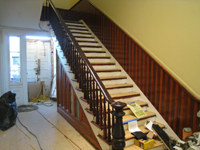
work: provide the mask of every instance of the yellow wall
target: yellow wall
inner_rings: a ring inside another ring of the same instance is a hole
[[[147,51],[179,81],[191,92],[198,98],[200,98],[200,0],[122,0],[89,0],[117,24],[134,39],[141,44],[146,51]]]
[[[56,8],[65,9],[69,10],[69,9],[75,5],[79,0],[52,0],[52,1]],[[44,0],[44,4],[46,7],[46,0]]]

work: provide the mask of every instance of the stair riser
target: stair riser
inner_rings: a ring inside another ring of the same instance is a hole
[[[89,31],[83,31],[74,29],[70,29],[71,32],[76,32],[85,33],[89,33]]]
[[[100,77],[113,76],[120,76],[121,74],[121,72],[97,72],[98,76]]]
[[[121,93],[132,92],[133,90],[133,88],[131,87],[127,88],[123,88],[113,89],[108,89],[109,94],[114,94]]]
[[[85,53],[86,57],[93,56],[98,56],[96,55],[101,56],[106,56],[106,53]]]
[[[151,117],[143,120],[138,121],[138,126],[141,126],[145,124],[147,120],[155,120],[155,117]],[[134,139],[131,139],[126,141],[127,143],[126,147],[127,146],[134,144]],[[124,130],[128,130],[128,124],[124,124],[124,126],[123,124]],[[103,130],[100,130],[99,133],[103,138]],[[107,128],[107,132],[108,134],[108,130]],[[112,122],[111,123],[112,125]]]
[[[125,143],[125,147],[129,146],[134,144],[134,139],[129,139],[131,140],[126,140]]]
[[[92,35],[88,35],[82,34],[72,33],[74,37],[75,36],[88,37],[92,37]]]
[[[98,59],[88,59],[91,63],[96,62],[111,62],[111,60],[109,59],[100,59],[96,58]]]
[[[83,24],[75,23],[71,23],[67,22],[69,23],[64,23],[68,26],[83,26]]]
[[[104,85],[110,85],[121,84],[125,84],[126,83],[126,79],[119,79],[117,80],[108,80],[102,81]]]
[[[156,147],[149,150],[166,150],[167,148],[163,145]]]
[[[129,139],[131,140],[126,140],[125,143],[125,147],[135,144],[134,139]],[[167,148],[163,145],[153,148],[149,149],[150,150],[166,150]]]
[[[133,114],[133,113],[129,108],[128,110],[124,110],[125,115],[129,115]],[[145,107],[142,107],[144,111],[147,111],[147,106],[143,106]]]
[[[86,45],[89,46],[87,45],[92,46],[99,46],[98,43],[94,43],[86,42],[78,42],[79,45],[84,46]]]
[[[93,68],[96,69],[115,69],[116,66],[114,65],[102,65],[104,66],[100,65],[102,66],[97,66],[93,65]]]
[[[85,29],[87,28],[83,26],[77,27],[73,26],[69,26],[67,27],[71,30],[72,29]]]
[[[150,121],[155,121],[155,118],[157,117],[153,116],[155,117],[151,117],[141,120],[138,121],[138,126],[141,126],[145,124],[147,122],[145,121],[152,120]],[[128,123],[123,125],[124,129],[124,130],[128,130]]]
[[[136,97],[127,98],[119,99],[114,100],[117,101],[122,101],[120,102],[124,101],[122,102],[127,103],[131,101],[136,101],[140,100],[140,96],[136,96]]]
[[[132,88],[119,88],[117,89],[109,89],[111,90],[108,89],[109,94],[114,94],[121,93],[125,92],[123,93],[128,92],[132,92],[133,91]],[[99,96],[100,92],[100,90],[98,93]],[[96,84],[95,83],[95,85],[96,85]]]
[[[88,41],[95,41],[95,39],[91,38],[92,39],[88,38],[90,39],[76,37],[75,39],[77,40]]]
[[[83,47],[80,49],[85,50],[98,50],[96,51],[100,50],[99,51],[103,49],[101,48],[97,48],[93,47],[89,48],[91,47],[84,47],[83,49]]]

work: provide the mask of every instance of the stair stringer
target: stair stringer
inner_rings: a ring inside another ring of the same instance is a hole
[[[143,93],[135,83],[121,66],[111,54],[105,47],[101,42],[90,29],[84,22],[83,20],[79,21],[84,23],[83,24],[86,26],[90,33],[92,33],[92,36],[96,38],[94,39],[99,42],[97,44],[102,46],[102,49],[106,51],[106,55],[110,56],[112,62],[116,62],[115,63],[116,68],[120,68],[121,70],[121,75],[126,76],[127,76],[126,82],[132,84],[133,84],[133,91],[136,92],[140,93],[140,100],[148,103],[148,110],[155,113],[156,115],[156,121],[161,123],[165,125],[166,129],[165,130],[168,134],[170,136],[176,139],[180,139],[178,137],[167,123],[155,108]],[[95,136],[98,141],[100,145],[103,150],[108,150],[112,149],[111,146],[97,136],[102,132],[102,131],[93,124],[90,122],[94,121],[94,119],[93,115],[89,114],[84,108],[88,108],[88,107],[87,103],[81,100],[80,97],[83,97],[83,93],[77,90],[76,91],[76,87],[79,87],[78,83],[73,81],[70,81],[76,95],[79,99],[79,101],[81,105],[93,131]],[[57,49],[58,55],[62,63],[64,69],[69,79],[74,79],[74,75],[71,73],[69,73],[70,69],[71,68],[67,65],[66,64],[66,59],[63,55],[63,53],[59,46]]]
[[[98,45],[102,46],[102,50],[105,50],[107,55],[110,56],[111,60],[111,62],[115,62],[116,69],[117,68],[121,69],[121,74],[122,76],[126,76],[127,78],[127,79],[126,83],[133,84],[133,91],[136,92],[140,93],[140,100],[148,103],[148,110],[155,113],[156,115],[156,121],[161,123],[165,125],[166,128],[164,129],[166,133],[168,133],[169,136],[175,138],[173,139],[179,140],[179,138],[176,134],[168,124],[165,120],[160,114],[157,110],[148,99],[140,89],[137,85],[126,72],[123,68],[118,62],[107,49],[103,44],[96,36],[83,20],[80,20],[80,22],[82,22],[86,27],[92,35],[99,44]]]
[[[81,100],[80,98],[83,97],[83,93],[77,90],[76,91],[76,87],[79,87],[78,83],[71,80],[70,80],[71,86],[72,86],[77,97],[82,108],[83,108],[85,115],[86,116],[91,127],[97,140],[98,140],[100,147],[101,145],[102,150],[110,150],[113,148],[107,144],[98,137],[98,136],[101,132],[102,131],[93,124],[91,122],[94,120],[93,115],[90,114],[84,109],[88,107],[87,103]],[[64,56],[63,52],[58,44],[56,47],[57,53],[62,65],[65,72],[69,79],[75,79],[74,78],[74,74],[69,72],[70,70],[71,72],[70,66],[68,65],[66,65],[67,60],[66,59]]]

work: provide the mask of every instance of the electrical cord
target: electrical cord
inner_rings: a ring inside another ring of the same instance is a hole
[[[83,150],[74,142],[66,135],[59,129],[51,122],[40,112],[37,110],[36,110],[43,118],[56,128],[60,133],[64,135],[64,137],[66,137],[68,139],[76,146],[81,150]]]
[[[53,103],[45,102],[42,100],[43,101],[39,101],[35,104],[38,105],[46,105],[44,106],[49,107],[53,106]]]
[[[43,150],[38,139],[36,135],[29,130],[25,125],[24,126],[18,117],[17,118],[18,120],[21,125],[31,134],[36,138],[38,143],[41,150]]]
[[[39,109],[38,108],[38,106],[34,105],[30,104],[32,105],[22,105],[18,106],[17,110],[19,111],[17,112],[27,112],[35,110]]]
[[[43,105],[47,107],[49,107],[53,106],[53,103],[48,102],[44,102],[42,99],[42,101],[40,100],[36,103],[26,105],[22,105],[18,106],[17,110],[19,111],[17,112],[27,112],[39,109],[38,106],[35,105]]]
[[[66,135],[51,122],[40,112],[38,111],[39,107],[35,105],[43,105],[47,107],[49,107],[53,106],[53,103],[50,103],[42,101],[39,100],[37,103],[35,103],[28,105],[22,105],[18,106],[18,112],[27,112],[35,110],[48,122],[52,125],[62,134],[68,139],[76,146],[81,150],[83,150],[74,142]],[[36,135],[31,132],[27,127],[22,124],[18,117],[17,118],[18,120],[23,127],[31,134],[37,139],[39,145],[41,150],[42,150],[40,143]]]
[[[30,144],[33,149],[36,150],[36,148],[32,145],[32,141],[30,137],[30,136],[27,135],[24,131],[19,128],[17,124],[16,123],[17,128],[25,135],[30,139]]]

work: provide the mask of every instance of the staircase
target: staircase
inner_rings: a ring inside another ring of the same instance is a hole
[[[140,105],[146,113],[146,116],[138,120],[138,125],[140,129],[143,133],[149,133],[149,131],[144,125],[147,120],[150,120],[157,124],[161,127],[171,136],[178,138],[148,100],[133,81],[130,78],[109,52],[83,21],[77,22],[67,21],[66,24],[72,34],[75,38],[78,43],[101,80],[109,93],[111,97],[115,101],[120,101],[126,103],[134,102]],[[134,149],[142,149],[134,145],[134,137],[128,129],[128,122],[136,118],[130,109],[126,106],[123,110],[125,114],[123,117],[123,125],[125,132],[125,150]],[[98,140],[105,142],[100,146],[104,147],[101,149],[111,149],[111,142],[109,142],[105,139],[105,135],[103,135],[102,127],[97,124],[94,116],[94,120],[89,120],[93,125],[94,132],[97,134]],[[152,149],[156,149],[161,150],[166,148],[162,142],[160,141],[158,137],[154,136],[155,143]],[[84,108],[87,112],[86,116],[94,115],[92,111],[90,111],[90,105],[84,97],[80,97],[81,100],[87,104],[87,108]],[[112,110],[111,106],[107,106],[106,105],[106,110],[110,107]],[[60,57],[63,57],[63,54],[60,54]],[[80,89],[77,86],[76,89]]]
[[[84,22],[82,19],[80,22],[68,21],[64,22],[51,3],[50,15],[52,18],[50,21],[52,28],[59,42],[59,47],[57,47],[57,54],[68,77],[72,80],[72,85],[82,107],[85,111],[86,116],[97,139],[100,145],[103,150],[112,150],[113,140],[115,144],[118,142],[123,146],[124,142],[123,136],[125,139],[125,150],[134,149],[142,149],[133,144],[135,139],[128,129],[128,123],[137,118],[126,105],[128,103],[134,102],[140,105],[146,113],[147,115],[138,120],[138,125],[141,131],[146,134],[150,132],[143,124],[150,120],[162,127],[172,138],[178,139],[177,135],[173,131],[154,107],[149,101],[139,88],[105,47]],[[154,136],[155,143],[153,149],[157,149],[159,150],[166,149],[165,145],[160,141],[158,137]]]

